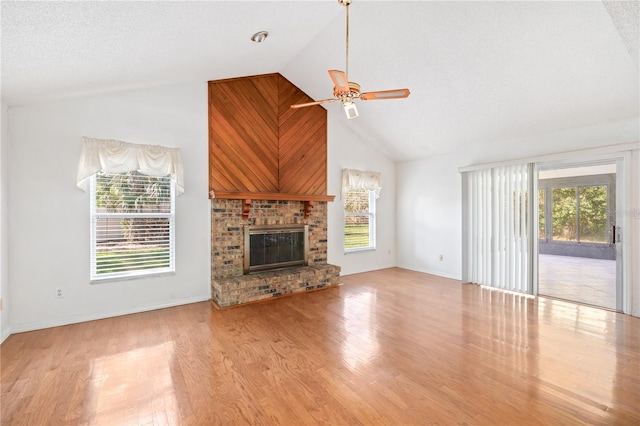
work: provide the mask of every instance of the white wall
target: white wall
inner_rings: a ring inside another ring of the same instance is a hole
[[[9,310],[8,308],[9,304],[8,257],[8,177],[7,157],[8,137],[8,107],[2,103],[0,125],[1,130],[0,143],[0,295],[3,305],[0,315],[0,343],[6,339],[10,333]]]
[[[208,138],[207,83],[203,82],[127,92],[10,108],[8,161],[10,230],[9,235],[10,258],[9,281],[11,299],[9,305],[11,333],[210,299],[210,205],[208,197]],[[154,144],[181,148],[185,172],[185,193],[176,200],[176,275],[98,284],[89,284],[89,195],[75,187],[82,135],[90,137],[119,139],[130,142]],[[54,298],[55,287],[63,288],[64,298]]]
[[[586,128],[495,144],[493,149],[474,150],[397,163],[397,226],[398,266],[410,269],[461,279],[462,273],[461,220],[461,176],[458,172],[458,167],[566,152],[566,159],[573,159],[577,155],[568,151],[600,147],[620,143],[636,142],[640,139],[638,118]],[[635,315],[640,314],[640,233],[640,218],[633,217],[630,235],[634,236],[629,247],[632,273],[631,277],[633,308]],[[634,150],[633,163],[635,188],[631,191],[636,196],[627,207],[631,211],[640,208],[640,167],[639,152]],[[438,254],[443,254],[444,260],[438,261]]]
[[[396,221],[395,206],[396,199],[395,192],[396,184],[395,163],[382,154],[369,143],[353,132],[349,127],[349,121],[342,115],[328,114],[328,193],[336,196],[335,201],[328,204],[328,263],[342,266],[341,276],[391,267],[395,266],[396,253],[395,226]],[[376,250],[344,254],[344,204],[341,198],[341,175],[344,168],[382,172],[382,189],[377,203]]]
[[[449,154],[397,164],[397,226],[398,266],[405,268],[457,279],[461,277],[462,260],[461,241],[461,179],[458,169],[460,159],[458,154]]]

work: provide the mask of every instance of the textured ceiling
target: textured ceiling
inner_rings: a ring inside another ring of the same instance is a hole
[[[325,2],[245,2],[241,1],[205,2],[105,2],[101,1],[59,2],[2,2],[2,99],[9,104],[28,103],[37,100],[145,87],[178,82],[201,81],[278,71],[332,20],[341,12],[339,6],[331,7]],[[251,42],[249,36],[260,30],[270,30],[271,36],[261,45]]]
[[[412,94],[407,100],[359,102],[360,117],[347,121],[338,104],[327,104],[327,109],[395,160],[405,160],[538,135],[639,117],[638,28],[638,2],[564,2],[542,1],[481,2],[372,1],[354,0],[351,7],[350,80],[360,83],[364,91],[409,87]],[[203,81],[278,71],[315,99],[330,98],[332,89],[327,69],[344,69],[344,9],[334,0],[319,1],[128,2],[1,2],[2,101],[10,105],[183,82]],[[271,35],[262,45],[249,42],[249,35],[259,30],[268,30]]]

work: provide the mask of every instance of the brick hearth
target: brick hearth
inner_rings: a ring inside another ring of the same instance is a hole
[[[327,202],[316,202],[308,218],[304,220],[304,203],[296,201],[253,201],[247,222],[242,220],[242,200],[212,199],[212,295],[214,302],[220,306],[230,306],[298,292],[302,292],[339,284],[340,266],[327,264]],[[309,249],[308,266],[288,268],[274,271],[267,271],[243,276],[243,226],[248,225],[284,225],[287,224],[309,224]]]

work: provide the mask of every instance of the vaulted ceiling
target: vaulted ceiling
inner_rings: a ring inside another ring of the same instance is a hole
[[[348,122],[337,102],[325,107],[394,160],[406,160],[512,140],[600,124],[622,122],[640,116],[639,60],[639,1],[512,1],[508,2],[380,1],[354,0],[350,8],[349,79],[360,84],[364,92],[407,87],[412,91],[409,99],[358,102],[359,117]],[[332,88],[327,69],[345,69],[345,10],[334,0],[313,1],[119,2],[1,2],[1,31],[2,101],[10,106],[71,97],[173,84],[279,72],[315,99],[331,98]],[[251,34],[266,29],[271,35],[261,45],[250,41]]]

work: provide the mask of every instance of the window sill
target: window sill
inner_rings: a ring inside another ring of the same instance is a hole
[[[365,252],[375,251],[377,249],[374,247],[367,247],[365,248],[361,248],[345,250],[344,253],[345,255],[350,254]]]
[[[175,271],[169,270],[165,270],[163,271],[142,273],[122,275],[118,276],[114,276],[96,277],[90,279],[90,284],[99,284],[112,282],[133,280],[149,278],[154,278],[164,276],[175,275]]]
[[[608,247],[613,245],[609,243],[597,242],[581,242],[577,241],[557,240],[546,240],[538,239],[539,243],[549,244],[570,245],[576,245],[596,247]]]

